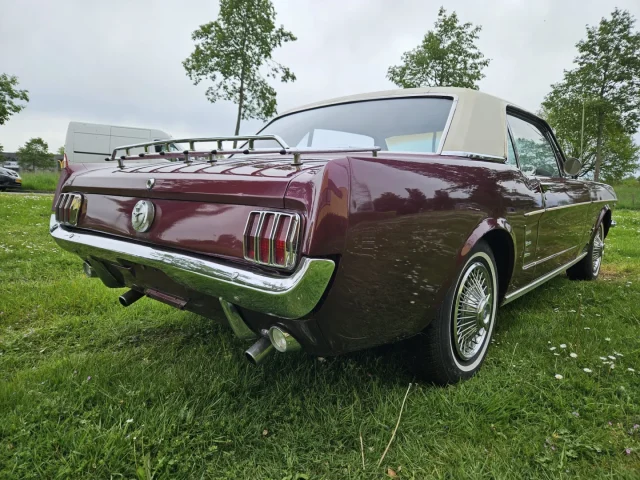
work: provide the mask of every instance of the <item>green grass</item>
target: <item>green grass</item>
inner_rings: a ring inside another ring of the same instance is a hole
[[[617,208],[640,210],[640,181],[636,179],[627,179],[616,185],[614,185],[614,189],[618,197],[618,201]]]
[[[59,174],[58,170],[53,172],[21,172],[20,174],[23,180],[22,186],[23,190],[28,190],[47,191],[54,192],[58,182]]]
[[[397,435],[381,467],[376,466],[392,434],[408,384],[416,381],[399,359],[399,347],[320,361],[300,353],[274,356],[259,368],[249,366],[242,358],[243,343],[234,338],[229,329],[203,318],[145,299],[124,310],[115,299],[120,291],[107,289],[96,280],[82,277],[79,259],[56,248],[47,233],[51,196],[0,196],[0,478],[149,478],[316,479],[383,478],[390,467],[402,478],[639,478],[640,464],[640,392],[640,212],[625,210],[614,213],[618,226],[610,233],[601,279],[595,282],[573,282],[560,277],[499,311],[495,341],[479,374],[468,382],[441,389],[418,382],[409,393]],[[365,469],[361,465],[360,434],[364,443]],[[614,356],[614,370],[599,358]]]

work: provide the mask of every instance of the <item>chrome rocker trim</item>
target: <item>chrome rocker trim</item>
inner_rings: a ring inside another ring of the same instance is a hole
[[[60,247],[85,259],[92,257],[111,262],[118,263],[122,260],[155,268],[161,271],[177,283],[206,295],[223,299],[233,304],[249,309],[288,319],[300,318],[313,310],[324,293],[335,268],[335,263],[328,259],[314,259],[303,257],[295,271],[288,277],[279,277],[256,273],[209,260],[85,232],[71,231],[58,223],[52,214],[50,222],[50,233]]]
[[[584,258],[587,255],[586,251],[571,261],[542,276],[525,286],[506,295],[501,305],[505,305],[529,292],[563,272]]]

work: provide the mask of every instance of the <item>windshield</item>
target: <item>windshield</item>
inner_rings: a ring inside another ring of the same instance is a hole
[[[365,101],[334,105],[298,112],[276,119],[261,131],[260,135],[271,134],[278,135],[284,139],[289,146],[302,148],[363,147],[381,146],[382,150],[392,151],[432,153],[437,151],[453,102],[452,98],[422,97]],[[260,147],[278,147],[274,142],[260,142]]]

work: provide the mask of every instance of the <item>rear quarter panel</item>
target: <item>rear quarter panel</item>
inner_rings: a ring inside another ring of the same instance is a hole
[[[496,228],[507,229],[515,240],[514,229],[524,229],[524,212],[536,207],[537,197],[524,186],[520,172],[513,167],[487,162],[430,156],[398,155],[393,157],[365,158],[349,158],[350,183],[348,205],[348,223],[345,231],[340,230],[337,238],[344,245],[334,281],[326,300],[316,314],[318,324],[334,352],[353,350],[393,341],[418,333],[430,322],[473,244],[481,238],[481,233]],[[514,277],[515,284],[526,280]]]

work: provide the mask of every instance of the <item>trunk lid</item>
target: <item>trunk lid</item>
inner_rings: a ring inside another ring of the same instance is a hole
[[[244,157],[240,159],[224,159],[212,165],[207,162],[151,164],[128,162],[122,171],[111,164],[106,168],[74,171],[62,188],[62,192],[74,192],[84,194],[83,208],[78,219],[78,228],[131,239],[140,242],[248,263],[244,259],[243,242],[244,232],[250,213],[255,210],[284,210],[284,199],[291,179],[303,173],[312,177],[324,169],[327,159],[313,160],[298,166],[291,165],[291,158],[261,156],[259,160]],[[144,199],[154,205],[154,217],[148,232],[138,232],[132,226],[132,215],[135,204]]]
[[[141,164],[134,161],[128,162],[125,168],[121,170],[116,167],[103,168],[80,173],[72,177],[64,186],[63,191],[136,197],[224,203],[279,208],[284,207],[284,198],[288,184],[296,176],[305,171],[309,173],[322,170],[327,160],[308,160],[301,166],[292,166],[290,158],[285,160],[279,156],[274,158],[246,159],[224,159],[212,165],[206,162],[195,162],[187,164],[183,162],[169,162],[162,164]],[[149,189],[147,182],[153,178],[153,186]]]

